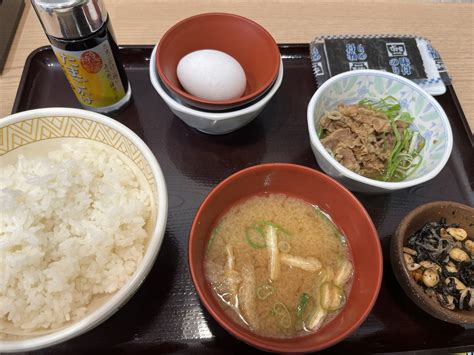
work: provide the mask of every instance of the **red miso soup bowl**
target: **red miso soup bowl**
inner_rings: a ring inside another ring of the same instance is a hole
[[[197,212],[191,229],[189,241],[189,265],[194,284],[202,303],[217,322],[232,335],[244,342],[262,350],[278,352],[309,352],[325,349],[341,341],[357,329],[366,318],[374,305],[380,288],[382,276],[382,252],[377,232],[367,212],[354,195],[333,179],[315,170],[302,166],[290,164],[275,163],[254,166],[237,172],[220,183],[207,196]],[[317,205],[329,214],[335,223],[345,235],[349,243],[354,263],[354,273],[351,290],[344,307],[335,318],[314,333],[292,338],[274,338],[257,335],[228,316],[215,296],[205,275],[204,261],[206,248],[211,232],[221,217],[233,206],[248,198],[267,193],[280,193],[302,199],[311,204]]]

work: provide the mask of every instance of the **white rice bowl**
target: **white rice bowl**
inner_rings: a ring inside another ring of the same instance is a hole
[[[152,153],[135,134],[119,123],[99,114],[76,109],[43,109],[24,112],[0,120],[0,142],[7,142],[6,148],[0,144],[0,198],[2,212],[0,218],[0,352],[32,350],[55,344],[80,334],[103,322],[131,297],[148,273],[159,250],[165,229],[167,210],[167,194],[163,175]],[[80,133],[67,128],[57,131],[55,137],[46,137],[41,131],[41,125],[57,125],[58,120],[67,126],[90,123],[97,127]],[[24,128],[28,131],[37,130],[29,139],[16,140],[11,137]]]

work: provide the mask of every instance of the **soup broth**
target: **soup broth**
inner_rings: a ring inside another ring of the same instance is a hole
[[[352,274],[352,262],[348,245],[346,239],[323,211],[305,201],[282,194],[269,194],[253,197],[231,208],[221,219],[210,236],[206,252],[205,263],[206,275],[221,305],[230,316],[259,335],[275,337],[290,337],[316,331],[332,319],[343,307],[350,290]]]

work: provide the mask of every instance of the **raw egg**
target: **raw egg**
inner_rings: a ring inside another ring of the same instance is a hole
[[[183,57],[179,62],[177,68],[177,75],[180,83],[187,92],[194,96],[205,100],[216,101],[225,101],[235,99],[241,97],[245,90],[246,84],[246,78],[244,70],[238,61],[231,56],[223,52],[215,50],[199,50],[190,53]]]

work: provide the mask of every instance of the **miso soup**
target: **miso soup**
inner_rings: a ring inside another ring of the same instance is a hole
[[[353,270],[350,252],[346,239],[327,214],[315,206],[296,198],[281,194],[267,194],[253,197],[233,207],[223,216],[214,229],[208,243],[205,260],[206,275],[221,305],[232,318],[258,334],[273,337],[292,337],[316,331],[332,320],[343,307],[349,294]]]

